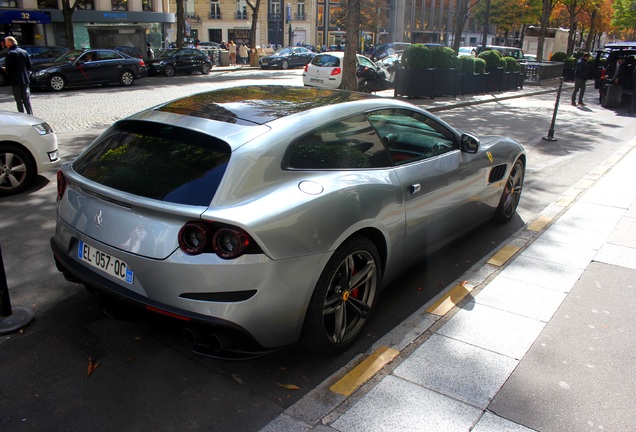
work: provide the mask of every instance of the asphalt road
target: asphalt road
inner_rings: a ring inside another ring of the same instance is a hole
[[[220,360],[192,353],[181,340],[181,328],[173,323],[142,319],[119,321],[106,317],[93,299],[81,286],[67,282],[55,269],[48,242],[54,228],[55,172],[44,173],[29,192],[15,197],[0,198],[0,241],[12,304],[33,307],[38,317],[24,332],[0,338],[0,430],[158,430],[258,430],[412,314],[534,217],[636,134],[636,123],[621,110],[609,111],[594,105],[594,89],[588,89],[589,109],[561,104],[555,134],[557,142],[545,141],[554,107],[555,93],[444,111],[438,114],[449,123],[480,135],[503,134],[516,138],[526,146],[529,155],[525,186],[518,215],[509,225],[489,223],[418,264],[384,291],[366,333],[351,350],[337,357],[319,357],[293,346],[264,357],[241,361]],[[110,123],[131,113],[177,97],[214,88],[251,83],[300,85],[300,71],[247,71],[141,80],[131,88],[109,87],[66,91],[60,94],[41,92],[33,94],[34,113],[50,122],[57,132],[64,160],[71,160]],[[9,87],[0,88],[0,109],[15,109]],[[99,362],[99,367],[87,378],[88,359]]]

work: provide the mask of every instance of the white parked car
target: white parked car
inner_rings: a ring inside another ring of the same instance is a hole
[[[37,174],[54,166],[59,160],[57,137],[50,126],[42,119],[17,112],[0,111],[0,196],[4,196],[19,193],[29,186]]]
[[[339,89],[341,85],[342,79],[344,52],[339,51],[321,53],[317,55],[305,66],[303,74],[303,82],[304,86],[319,87],[334,89]],[[367,68],[377,71],[379,69],[371,60],[364,56],[357,54],[357,69],[359,73],[360,69]],[[360,73],[357,74],[360,79]]]

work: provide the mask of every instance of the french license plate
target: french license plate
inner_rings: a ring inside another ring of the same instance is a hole
[[[123,261],[116,258],[91,246],[80,240],[78,247],[78,257],[84,262],[116,278],[129,284],[132,284],[134,279],[134,275],[133,271],[129,269],[127,264]]]
[[[322,79],[310,78],[310,82],[321,83],[323,83],[323,80]]]

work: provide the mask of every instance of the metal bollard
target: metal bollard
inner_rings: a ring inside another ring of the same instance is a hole
[[[562,91],[563,77],[560,77],[560,82],[559,87],[557,92],[557,96],[554,109],[550,128],[548,132],[548,136],[542,138],[545,140],[550,141],[558,141],[554,136],[554,132],[555,124],[561,92]]]
[[[3,261],[1,247],[0,250],[0,335],[3,335],[15,332],[21,329],[30,323],[34,318],[34,313],[31,308],[20,307],[12,308],[10,301],[5,271]]]

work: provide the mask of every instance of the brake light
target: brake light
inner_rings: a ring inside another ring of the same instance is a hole
[[[61,169],[57,173],[57,201],[61,200],[64,195],[67,185],[67,181]]]
[[[246,232],[240,228],[224,226],[210,222],[198,222],[189,222],[184,225],[179,232],[178,237],[180,249],[187,254],[192,255],[197,255],[203,253],[216,253],[220,258],[227,259],[232,259],[237,258],[246,253],[261,253],[261,250]]]
[[[330,75],[335,76],[341,74],[342,70],[340,69],[342,68],[337,67],[333,68]]]
[[[145,66],[145,61],[144,63],[143,59],[140,59],[140,66]]]
[[[304,72],[307,72],[308,70],[308,64],[305,64],[304,67]]]

